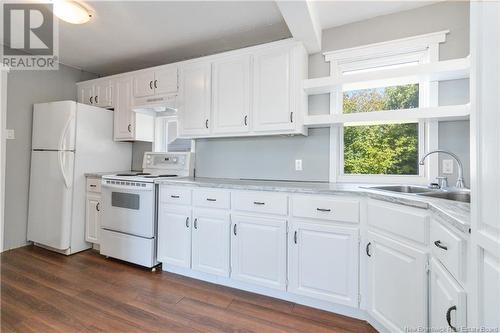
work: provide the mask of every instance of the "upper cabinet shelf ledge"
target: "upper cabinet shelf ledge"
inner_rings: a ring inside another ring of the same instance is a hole
[[[303,88],[306,94],[311,95],[329,93],[341,87],[343,91],[375,88],[387,85],[389,79],[392,85],[400,85],[420,82],[425,81],[442,81],[469,78],[470,70],[470,57],[442,61],[388,69],[370,72],[356,73],[339,77],[341,78],[331,76],[312,79],[303,80]]]

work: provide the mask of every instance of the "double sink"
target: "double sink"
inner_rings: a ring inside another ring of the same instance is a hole
[[[401,185],[391,185],[387,186],[378,186],[370,187],[370,189],[386,191],[408,194],[412,194],[422,196],[438,198],[461,202],[470,203],[470,190],[466,189],[449,189],[451,190],[433,189],[423,186]]]

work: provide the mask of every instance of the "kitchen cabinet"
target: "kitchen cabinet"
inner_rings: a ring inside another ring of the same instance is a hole
[[[286,241],[287,221],[284,219],[274,219],[262,217],[238,215],[232,215],[231,246],[232,272],[233,279],[275,289],[286,290]]]
[[[454,331],[466,326],[466,292],[439,262],[435,258],[431,259],[430,274],[430,287],[429,291],[430,303],[429,315],[430,313],[429,324],[430,328],[435,331],[441,331],[446,332],[447,330]]]
[[[178,89],[178,79],[177,66],[166,66],[155,70],[149,70],[141,71],[133,75],[133,96],[136,98],[164,94],[176,93]]]
[[[81,103],[101,107],[106,108],[113,107],[113,86],[110,80],[105,79],[103,80],[96,80],[86,83],[78,85],[78,102]]]
[[[179,103],[178,107],[179,119],[179,136],[184,137],[206,135],[210,133],[211,121],[210,123],[211,105],[211,64],[207,62],[188,63],[180,68],[179,83]]]
[[[193,212],[192,241],[192,269],[202,272],[228,277],[230,269],[230,260],[229,235],[230,223],[229,212],[225,211],[209,209],[203,209],[195,208]]]
[[[132,108],[132,77],[128,76],[123,76],[115,80],[114,125],[114,141],[145,141],[152,142],[154,138],[154,117],[144,114],[134,112]]]
[[[99,244],[100,242],[101,210],[102,206],[102,199],[100,185],[100,178],[86,178],[86,193],[85,216],[85,240],[90,243]]]
[[[369,231],[367,235],[367,242],[362,251],[367,257],[367,269],[368,313],[391,332],[404,331],[405,327],[414,328],[427,327],[427,300],[428,290],[426,265],[427,261],[427,255],[424,251]]]
[[[158,236],[157,255],[158,261],[186,268],[191,268],[191,208],[184,206],[177,206],[164,204],[160,204],[158,220]]]
[[[265,49],[254,54],[254,64],[253,73],[254,77],[253,88],[253,128],[255,132],[264,131],[285,131],[294,129],[294,112],[293,101],[294,95],[292,91],[292,49],[288,47],[281,48]]]
[[[358,246],[359,232],[358,228],[333,225],[329,223],[320,224],[304,220],[294,220],[290,229],[288,243],[289,251],[289,276],[290,282],[289,291],[296,294],[303,295],[331,302],[357,307],[358,303]]]
[[[213,102],[213,133],[220,134],[239,133],[248,132],[251,121],[250,117],[250,104],[251,82],[250,78],[251,60],[250,54],[241,56],[229,57],[216,61],[212,64],[213,82],[213,90],[212,94]]]

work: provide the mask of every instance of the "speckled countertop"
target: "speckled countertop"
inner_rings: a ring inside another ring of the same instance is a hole
[[[119,171],[100,172],[90,172],[83,174],[86,176],[84,177],[95,178],[102,178],[102,176],[107,175],[121,173],[129,173],[134,171],[126,170],[121,170]]]
[[[154,183],[181,186],[193,186],[213,188],[266,191],[296,193],[334,195],[363,195],[371,198],[405,205],[418,208],[429,209],[447,222],[451,224],[462,232],[468,232],[470,225],[470,204],[443,199],[420,196],[413,194],[407,194],[370,189],[366,187],[377,186],[374,184],[335,183],[317,182],[301,182],[267,181],[241,180],[234,179],[194,178],[183,178],[179,179],[157,180]]]

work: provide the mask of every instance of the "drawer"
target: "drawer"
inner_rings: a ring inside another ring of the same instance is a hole
[[[126,234],[103,229],[101,229],[101,233],[100,254],[103,255],[133,263],[147,267],[152,267],[157,264],[155,256],[155,241],[151,238],[138,237]]]
[[[87,192],[92,192],[101,193],[101,179],[97,178],[87,178],[86,183]]]
[[[166,185],[160,185],[160,202],[172,204],[189,205],[191,204],[191,189],[183,187],[173,187]]]
[[[423,244],[427,244],[428,240],[429,214],[427,210],[375,200],[369,200],[367,206],[367,215],[368,225],[399,236],[408,240]]]
[[[292,196],[292,215],[296,217],[330,220],[345,222],[358,223],[359,221],[359,201],[355,199],[340,198],[336,197],[312,196]]]
[[[224,190],[212,189],[193,189],[193,202],[194,206],[199,207],[203,207],[225,209],[230,209],[230,192]]]
[[[232,197],[233,209],[236,210],[266,214],[287,215],[288,211],[288,194],[257,191],[234,191],[231,195]]]
[[[464,239],[454,232],[434,219],[431,220],[430,239],[431,252],[434,257],[438,259],[457,280],[464,280],[465,258],[465,239]]]

